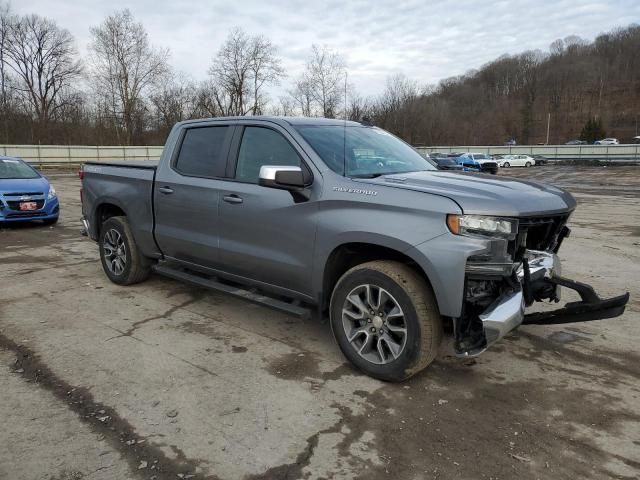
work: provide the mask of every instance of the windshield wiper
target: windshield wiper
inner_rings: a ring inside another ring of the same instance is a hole
[[[370,174],[364,174],[356,175],[352,175],[351,178],[364,178],[368,179],[380,177],[380,176],[388,174],[389,173],[372,173]]]

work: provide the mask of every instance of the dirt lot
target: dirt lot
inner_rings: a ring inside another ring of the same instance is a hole
[[[62,201],[62,219],[56,227],[29,226],[0,229],[0,479],[172,479],[181,478],[246,479],[512,479],[640,478],[640,354],[640,167],[596,168],[543,167],[505,170],[502,174],[548,181],[573,190],[580,204],[570,223],[574,231],[561,250],[565,275],[592,283],[604,297],[629,290],[633,298],[623,318],[557,327],[523,327],[475,361],[460,361],[444,349],[434,365],[403,385],[384,384],[353,371],[336,347],[326,324],[303,322],[264,308],[156,276],[134,288],[112,285],[101,271],[96,244],[80,236],[79,180],[74,176],[51,175]]]

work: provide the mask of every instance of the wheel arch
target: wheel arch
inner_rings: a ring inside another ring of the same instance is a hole
[[[428,275],[416,258],[411,255],[405,249],[401,249],[387,244],[371,242],[355,241],[348,241],[335,246],[326,257],[321,275],[318,303],[322,312],[328,309],[333,290],[340,277],[347,271],[357,265],[376,260],[393,260],[408,265],[422,277],[433,291],[437,304],[438,298]]]
[[[100,230],[103,223],[110,218],[116,216],[127,216],[125,208],[118,200],[110,198],[104,198],[97,202],[94,209],[93,220],[91,223],[93,226],[92,238],[97,240],[100,235]]]

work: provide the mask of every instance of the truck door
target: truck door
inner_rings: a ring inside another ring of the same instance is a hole
[[[235,165],[231,164],[232,181],[227,182],[221,193],[219,213],[220,263],[223,271],[305,294],[310,294],[313,251],[316,227],[314,218],[317,204],[314,200],[296,202],[290,192],[257,185],[260,167],[264,165],[294,165],[306,168],[298,150],[286,136],[286,131],[262,126],[244,126],[241,135]]]
[[[226,183],[221,180],[225,175],[228,154],[234,127],[227,125],[195,125],[184,130],[174,150],[173,158],[163,162],[159,165],[154,189],[155,233],[156,242],[165,256],[207,267],[217,267],[218,251],[218,211],[220,188]]]

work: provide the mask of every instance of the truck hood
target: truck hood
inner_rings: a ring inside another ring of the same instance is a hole
[[[25,179],[0,179],[0,194],[12,193],[41,192],[45,195],[48,193],[49,183],[47,179],[41,176],[41,177]]]
[[[358,182],[395,188],[414,190],[446,197],[457,203],[466,214],[513,216],[523,216],[546,215],[571,211],[576,207],[576,201],[569,192],[553,186],[531,181],[523,181],[501,176],[441,171],[423,171],[380,176],[374,179],[358,179]]]

